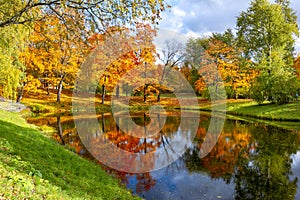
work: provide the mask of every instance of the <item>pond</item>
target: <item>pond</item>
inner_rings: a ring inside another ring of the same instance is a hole
[[[96,127],[86,116],[79,120],[86,124],[88,134],[95,132],[90,138],[94,145],[104,135],[110,143],[130,152],[150,152],[165,148],[176,136],[185,141],[192,127],[191,123],[199,125],[191,144],[178,159],[167,166],[157,170],[144,173],[133,173],[115,170],[102,165],[104,169],[116,176],[134,193],[145,199],[270,199],[300,199],[299,179],[300,175],[300,134],[296,131],[288,130],[255,122],[248,122],[236,120],[226,120],[222,131],[218,138],[217,142],[207,156],[200,158],[199,154],[210,124],[211,116],[202,114],[194,119],[189,114],[186,120],[177,112],[168,112],[166,116],[166,121],[158,135],[149,140],[137,139],[121,131],[110,112],[99,115]],[[28,122],[40,125],[46,125],[55,127],[57,131],[52,137],[63,145],[67,146],[81,155],[91,159],[96,155],[101,153],[101,148],[97,148],[96,152],[92,152],[93,156],[85,148],[75,127],[74,121],[70,115],[44,118],[28,118]],[[139,125],[147,125],[151,121],[148,115],[142,113],[131,116],[134,122]],[[155,163],[156,158],[154,155],[148,163]],[[179,125],[185,123],[183,127]]]

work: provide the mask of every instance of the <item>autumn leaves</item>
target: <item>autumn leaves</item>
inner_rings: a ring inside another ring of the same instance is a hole
[[[21,100],[23,92],[35,90],[39,87],[57,89],[57,101],[60,102],[60,95],[63,88],[72,88],[74,84],[74,77],[77,72],[83,57],[87,55],[91,48],[88,40],[95,34],[104,34],[108,32],[111,27],[122,27],[124,26],[135,27],[136,23],[142,21],[151,24],[157,24],[161,17],[161,12],[165,10],[168,6],[163,0],[153,1],[142,1],[138,0],[130,1],[115,1],[111,0],[105,1],[80,1],[66,0],[62,1],[52,0],[41,1],[33,0],[13,0],[11,1],[3,1],[0,6],[0,33],[1,37],[0,44],[0,49],[2,57],[0,57],[0,73],[1,77],[0,84],[0,95],[8,98],[15,99],[18,93],[18,100]]]

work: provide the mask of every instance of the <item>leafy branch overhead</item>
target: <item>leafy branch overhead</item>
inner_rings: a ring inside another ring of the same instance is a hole
[[[1,10],[0,17],[0,28],[14,24],[26,24],[40,20],[45,17],[45,13],[55,15],[60,21],[64,22],[70,18],[76,21],[76,16],[83,16],[87,25],[88,25],[91,30],[96,30],[102,32],[108,27],[117,25],[132,24],[138,20],[148,21],[153,24],[158,23],[161,17],[161,12],[165,10],[169,6],[165,4],[163,0],[107,0],[24,0],[15,0],[11,1],[1,0],[0,9]]]

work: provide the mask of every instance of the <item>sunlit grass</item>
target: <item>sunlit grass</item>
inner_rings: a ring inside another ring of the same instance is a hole
[[[120,183],[114,178],[106,174],[104,170],[98,165],[81,157],[59,145],[54,141],[44,136],[17,114],[4,111],[0,111],[0,198],[9,199],[130,199],[135,198],[124,187],[120,187]]]
[[[292,102],[288,104],[282,105],[271,104],[267,102],[263,105],[259,105],[252,100],[244,99],[234,100],[236,99],[228,99],[226,103],[226,110],[228,114],[235,115],[254,117],[262,119],[275,120],[281,120],[300,121],[300,105],[299,101]],[[212,105],[211,101],[198,97],[198,104],[192,103],[191,99],[187,97],[180,100],[185,105],[181,105],[177,98],[176,98],[171,94],[163,94],[159,103],[156,96],[148,96],[146,102],[143,102],[143,96],[122,96],[118,101],[118,109],[130,109],[131,112],[138,112],[142,110],[148,110],[152,106],[160,106],[167,110],[178,109],[194,110],[211,111],[212,109]],[[61,113],[72,113],[72,93],[69,91],[65,91],[62,95],[61,103],[56,103],[56,93],[53,91],[47,96],[46,91],[40,90],[34,94],[28,93],[21,102],[30,107],[32,112],[47,115],[57,115]],[[98,113],[111,112],[111,97],[107,96],[104,104],[101,104],[101,100],[100,95],[94,97],[92,94],[91,97],[83,98],[74,98],[73,100],[80,105],[79,109],[95,111]],[[224,111],[224,102],[215,101],[214,104],[214,110]]]
[[[282,105],[270,104],[269,102],[265,102],[263,105],[259,105],[255,102],[253,101],[249,101],[251,102],[231,102],[227,104],[227,113],[229,114],[245,116],[251,117],[255,117],[261,119],[273,120],[290,121],[300,121],[300,101],[296,101],[286,104]]]
[[[61,95],[61,103],[56,102],[56,95],[55,90],[50,92],[49,96],[46,91],[42,90],[38,90],[35,93],[31,92],[26,93],[26,94],[22,100],[22,103],[29,107],[33,113],[36,113],[40,115],[55,115],[63,113],[71,113],[73,104],[72,105],[72,100],[76,102],[81,105],[81,109],[89,110],[95,109],[100,112],[110,112],[110,101],[108,100],[105,101],[105,104],[101,104],[101,99],[99,95],[95,97],[91,95],[91,97],[81,98],[73,97],[71,91],[64,91]]]

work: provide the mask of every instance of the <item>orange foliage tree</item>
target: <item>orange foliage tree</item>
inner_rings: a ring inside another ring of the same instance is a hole
[[[147,85],[143,86],[144,80],[153,81],[151,78],[157,69],[154,64],[155,60],[155,46],[153,43],[153,38],[156,32],[149,24],[145,24],[137,23],[134,32],[126,28],[120,28],[114,27],[108,30],[105,34],[99,35],[94,35],[89,41],[91,46],[91,50],[95,50],[96,54],[96,57],[92,59],[92,63],[88,66],[90,72],[89,72],[94,79],[94,82],[102,93],[102,103],[104,103],[104,98],[107,91],[113,92],[111,91],[116,87],[116,95],[118,99],[120,95],[120,89],[131,88],[135,86],[141,86],[135,89],[142,90],[145,98],[147,94],[147,91],[151,91],[151,86]],[[106,46],[105,51],[100,51],[97,47],[101,48],[104,44]],[[136,69],[128,74],[125,73],[135,68]],[[107,45],[111,47],[107,49]],[[147,74],[151,74],[151,76],[147,76]],[[116,42],[118,46],[115,46]]]
[[[129,76],[134,78],[135,85],[142,85],[135,91],[141,92],[142,89],[143,97],[143,101],[146,102],[147,96],[153,92],[153,90],[156,94],[158,90],[153,86],[158,83],[156,78],[155,78],[154,74],[157,73],[157,68],[155,64],[156,58],[155,59],[156,53],[156,48],[153,42],[154,38],[156,35],[156,30],[148,24],[138,24],[137,26],[135,40],[136,44],[135,48],[135,52],[138,59],[138,65],[135,72],[138,73],[134,76]],[[132,81],[132,79],[126,78],[126,80]]]
[[[300,55],[298,55],[298,56],[294,61],[294,68],[296,72],[297,77],[300,79]]]
[[[191,40],[190,39],[189,43],[200,43],[202,50],[198,58],[200,55],[201,59],[197,59],[198,70],[200,77],[194,84],[196,90],[200,93],[206,92],[210,87],[210,91],[215,90],[217,92],[219,87],[224,83],[226,90],[227,96],[238,98],[239,95],[247,95],[249,89],[252,81],[257,73],[253,70],[249,69],[246,62],[242,63],[239,58],[241,53],[235,46],[233,42],[226,42],[221,39],[216,35],[215,35],[207,39]],[[195,45],[189,45],[189,48],[194,47],[195,49]]]

